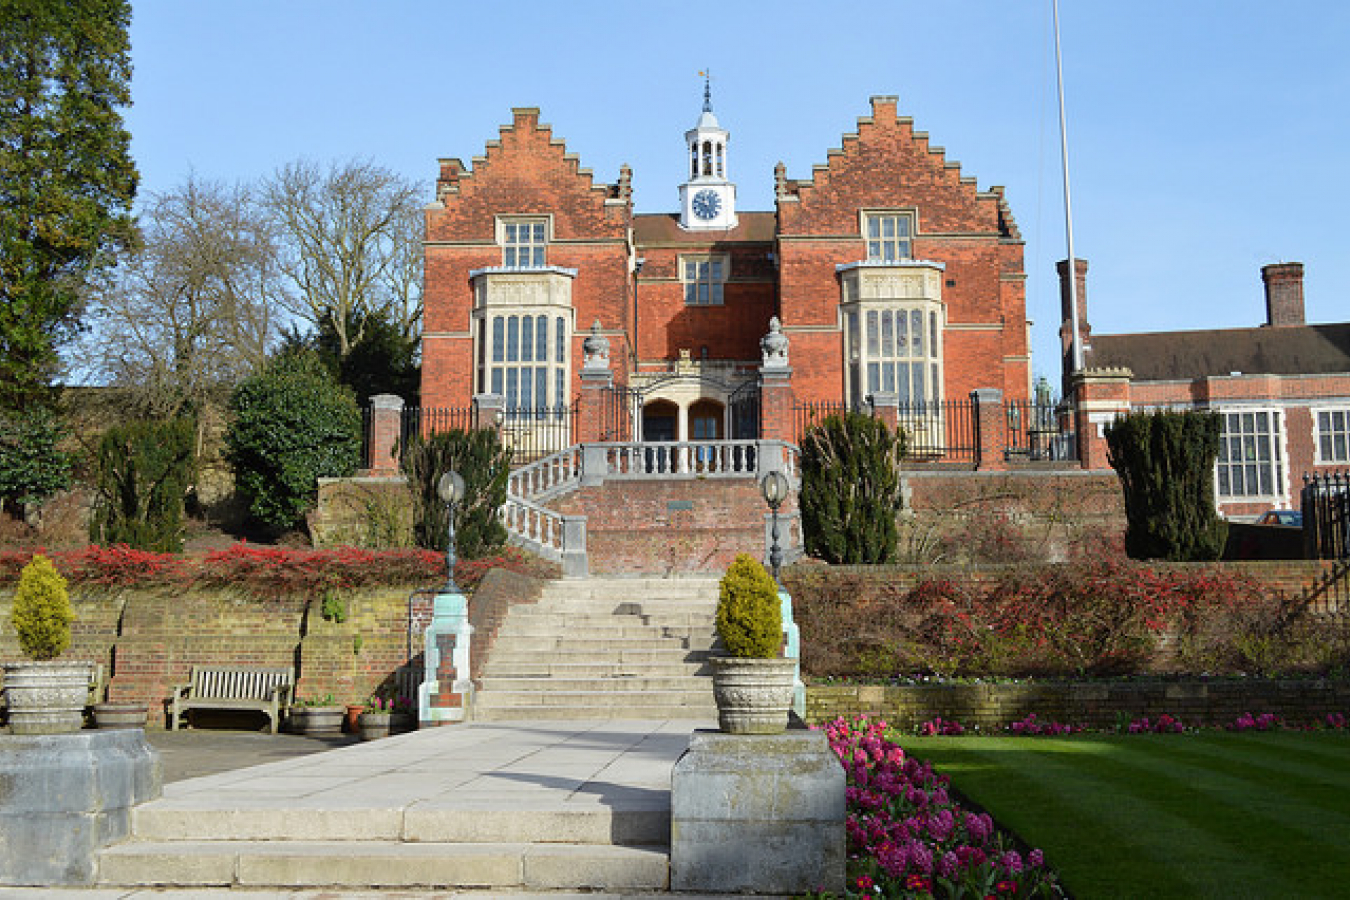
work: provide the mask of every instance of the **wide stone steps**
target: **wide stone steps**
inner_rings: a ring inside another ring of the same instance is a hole
[[[673,718],[704,717],[714,715],[708,660],[714,641],[714,615],[718,583],[716,579],[615,578],[554,582],[547,586],[536,603],[515,605],[499,629],[483,671],[479,675],[472,717],[482,721],[582,718]]]
[[[283,841],[142,842],[122,845],[106,851],[100,859],[100,883],[106,886],[143,886],[267,888],[408,888],[535,890],[664,890],[669,880],[668,849],[660,848],[552,843],[413,843],[398,841]]]

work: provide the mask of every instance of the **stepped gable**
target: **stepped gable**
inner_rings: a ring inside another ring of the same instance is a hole
[[[890,96],[871,97],[873,115],[859,119],[857,132],[843,135],[841,148],[830,149],[827,164],[814,166],[811,179],[788,179],[781,163],[776,173],[780,233],[857,234],[857,209],[869,207],[915,206],[920,210],[919,233],[985,234],[1020,241],[1020,236],[1000,186],[980,192],[973,177],[962,176],[959,163],[947,159],[943,148],[930,146],[927,133],[914,130],[912,118],[897,114],[897,98]]]
[[[441,159],[435,202],[428,209],[428,240],[462,240],[467,232],[491,238],[497,213],[507,209],[513,214],[537,214],[553,216],[553,239],[624,238],[632,216],[631,171],[626,165],[621,168],[618,181],[613,184],[595,183],[592,170],[581,166],[579,155],[567,151],[564,140],[553,137],[551,125],[540,124],[538,107],[513,108],[513,123],[501,126],[499,139],[487,142],[484,155],[473,158],[470,170],[458,159]]]

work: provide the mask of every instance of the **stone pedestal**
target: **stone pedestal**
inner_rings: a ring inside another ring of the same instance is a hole
[[[420,725],[426,727],[467,720],[474,690],[470,675],[470,657],[473,628],[469,621],[467,597],[458,591],[443,591],[434,596],[431,622],[424,632],[424,682],[419,686],[418,713]]]
[[[845,881],[845,773],[822,731],[795,730],[779,735],[730,735],[709,731],[696,732],[672,772],[671,807],[671,890],[678,891],[761,893],[795,895],[819,889],[842,893]]]
[[[159,797],[163,781],[158,753],[145,741],[143,729],[129,729],[34,736],[0,736],[0,875],[0,884],[41,886],[91,884],[96,879],[96,853],[100,848],[120,841],[129,834],[132,806]]]

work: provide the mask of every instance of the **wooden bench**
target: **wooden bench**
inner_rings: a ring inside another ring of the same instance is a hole
[[[174,686],[171,702],[170,730],[179,730],[180,719],[193,709],[257,710],[268,716],[271,734],[277,733],[281,712],[290,705],[294,682],[293,671],[286,668],[256,668],[192,666],[190,684]]]

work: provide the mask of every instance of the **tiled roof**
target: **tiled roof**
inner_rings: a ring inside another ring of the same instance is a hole
[[[1092,368],[1129,367],[1136,381],[1177,380],[1236,373],[1280,375],[1350,373],[1350,322],[1318,325],[1203,330],[1091,336],[1085,352],[1085,364]]]
[[[772,243],[775,239],[776,227],[776,214],[772,212],[737,212],[738,224],[735,228],[724,230],[687,231],[679,227],[679,214],[638,214],[633,216],[634,238],[637,245],[665,243],[707,244],[723,241]]]

